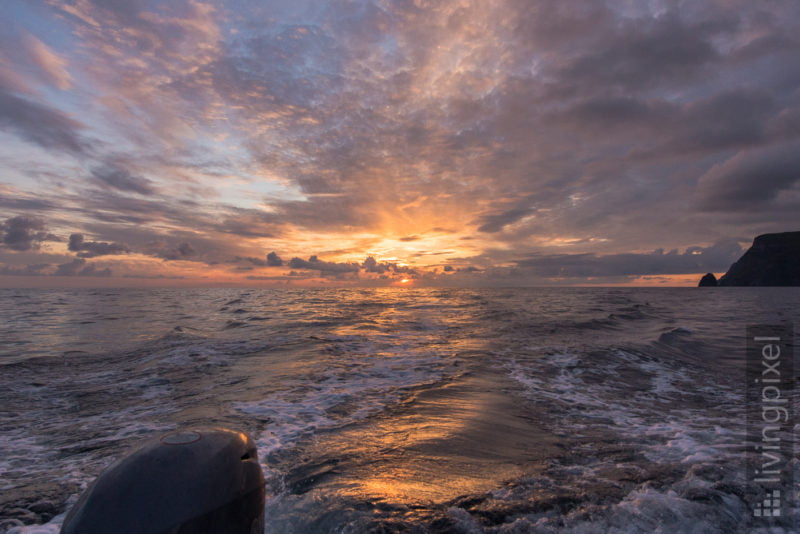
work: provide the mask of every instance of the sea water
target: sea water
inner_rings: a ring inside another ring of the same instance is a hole
[[[668,288],[393,289],[226,289],[0,290],[0,533],[56,533],[77,496],[107,466],[147,440],[179,428],[222,425],[249,433],[256,441],[267,481],[266,532],[742,532],[750,511],[745,503],[744,362],[746,325],[800,323],[800,291],[796,288]],[[776,531],[793,532],[798,519],[797,506]]]

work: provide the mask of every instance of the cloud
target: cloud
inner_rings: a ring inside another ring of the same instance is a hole
[[[213,223],[213,229],[217,231],[242,237],[253,238],[276,237],[280,232],[279,228],[281,224],[279,217],[273,213],[266,213],[259,210],[252,210],[236,208],[229,208],[229,211],[220,223]]]
[[[123,244],[132,252],[169,260],[193,261],[210,265],[243,261],[259,266],[266,263],[264,256],[258,257],[254,255],[262,246],[249,240],[233,237],[224,231],[217,219],[221,213],[213,210],[206,211],[194,209],[176,202],[174,209],[167,201],[145,201],[135,198],[130,206],[125,202],[119,203],[126,208],[113,210],[111,220],[84,224],[84,229],[100,240]],[[139,223],[130,224],[127,218],[136,216],[138,205],[143,209],[138,214]],[[99,201],[97,207],[92,206],[92,214],[103,207]],[[109,204],[118,202],[115,196],[109,199]],[[221,205],[220,209],[224,215],[228,209]]]
[[[243,270],[252,270],[254,266],[259,267],[263,267],[267,266],[267,262],[262,259],[254,257],[240,257],[238,256],[233,259],[231,263],[236,263],[245,262],[251,264],[252,266],[240,266],[236,269]]]
[[[81,154],[88,151],[88,144],[78,132],[83,129],[83,125],[60,110],[14,95],[0,87],[0,125],[16,133],[21,137],[46,149],[56,149]]]
[[[156,241],[147,244],[144,253],[166,260],[189,260],[197,253],[194,248],[189,242],[183,242],[175,244],[171,244],[164,241]]]
[[[41,70],[49,81],[58,88],[62,90],[67,90],[71,88],[73,83],[72,77],[67,69],[67,60],[54,52],[43,42],[31,34],[25,34],[23,38],[23,45],[34,62]]]
[[[82,258],[76,258],[70,262],[58,265],[57,269],[53,275],[56,276],[74,276],[97,277],[108,277],[112,276],[112,272],[110,268],[99,269],[93,264],[88,262]]]
[[[595,44],[594,50],[587,48],[585,53],[572,60],[568,61],[560,73],[563,81],[569,84],[572,90],[579,90],[577,86],[590,87],[602,86],[631,90],[639,89],[657,84],[674,85],[685,84],[700,75],[704,66],[718,59],[720,55],[711,38],[721,34],[732,33],[737,23],[736,17],[725,16],[723,12],[716,13],[717,19],[711,20],[685,21],[677,12],[669,12],[650,19],[618,20],[619,27],[604,36],[604,40]]]
[[[776,201],[782,193],[792,189],[800,180],[800,143],[795,142],[739,153],[727,160],[714,166],[699,179],[697,190],[697,201],[701,209],[712,211],[748,211],[759,210]]]
[[[197,203],[169,196],[156,196],[145,198],[119,194],[113,190],[94,190],[85,193],[77,202],[74,198],[67,199],[80,206],[80,211],[92,219],[109,223],[119,223],[125,225],[131,230],[140,229],[151,231],[150,227],[154,222],[167,223],[176,228],[193,228],[211,230],[223,229],[218,220],[217,210],[229,210],[223,206],[204,206],[208,209],[200,210]]]
[[[7,219],[0,227],[3,232],[3,245],[7,248],[17,251],[25,251],[38,249],[41,242],[48,241],[60,241],[60,238],[50,233],[46,232],[46,225],[44,220],[37,217],[21,215]]]
[[[399,274],[418,275],[419,273],[417,269],[407,265],[399,265],[393,262],[379,262],[370,256],[365,259],[361,266],[367,273],[373,273],[382,274],[391,272]]]
[[[55,271],[51,271],[52,264],[44,263],[33,264],[22,267],[16,267],[5,265],[0,269],[0,275],[13,276],[70,276],[93,277],[110,277],[114,274],[110,268],[105,268],[101,269],[81,258],[77,258],[67,263],[57,265]]]
[[[127,245],[118,243],[94,242],[86,242],[83,235],[79,233],[72,233],[69,238],[68,250],[78,253],[77,257],[84,258],[88,258],[105,255],[116,255],[129,253],[130,249]]]
[[[490,233],[495,233],[500,231],[508,225],[518,221],[523,218],[535,212],[535,208],[529,207],[516,207],[496,214],[490,214],[484,215],[478,219],[479,226],[478,231]]]
[[[382,274],[390,269],[389,265],[382,263],[377,262],[373,257],[367,257],[362,265],[366,272],[373,273]]]
[[[61,207],[59,204],[49,199],[35,198],[30,198],[19,196],[3,195],[0,199],[0,207],[7,210],[18,211],[28,211],[37,212],[45,210],[53,210]]]
[[[702,151],[708,152],[716,150],[753,146],[766,141],[768,123],[780,110],[774,98],[769,92],[745,88],[741,89],[723,90],[707,98],[696,100],[685,105],[673,127],[674,137],[672,144],[678,149],[691,152]]]
[[[338,277],[345,274],[350,275],[355,279],[367,279],[376,278],[367,275],[376,274],[388,280],[391,274],[420,275],[419,271],[412,267],[391,262],[379,262],[372,256],[366,258],[361,264],[354,262],[330,262],[321,260],[315,255],[311,255],[307,261],[297,257],[292,258],[286,265],[292,269],[318,271],[322,277]],[[295,277],[300,274],[295,272]]]
[[[356,263],[342,263],[320,261],[316,255],[311,255],[307,261],[297,257],[292,258],[288,263],[288,267],[295,269],[317,270],[323,273],[357,273],[359,270],[359,265]]]
[[[692,274],[702,272],[719,272],[725,270],[742,255],[742,249],[736,240],[724,239],[706,248],[695,246],[687,248],[683,253],[673,250],[665,253],[662,248],[649,253],[628,253],[601,255],[588,253],[577,254],[532,255],[515,263],[531,276],[550,278],[578,278],[668,274]]]
[[[37,264],[33,264],[22,267],[13,267],[5,264],[0,271],[0,275],[19,276],[41,276],[46,273],[41,272],[51,266],[47,263],[41,263]]]
[[[102,103],[108,110],[112,119],[109,130],[143,148],[161,152],[180,147],[184,140],[191,137],[192,126],[202,131],[202,118],[219,102],[205,74],[219,55],[221,13],[210,3],[192,0],[178,0],[161,4],[138,1],[76,0],[72,2],[49,2],[56,15],[69,23],[74,36],[90,54],[81,66],[92,78],[94,89],[104,95]]]
[[[594,133],[601,131],[617,135],[624,134],[626,130],[642,127],[646,128],[655,126],[657,122],[663,125],[663,121],[670,120],[672,115],[676,112],[675,106],[664,100],[655,98],[649,99],[638,98],[630,95],[601,94],[587,97],[578,101],[570,107],[557,110],[552,116],[552,120],[559,122],[563,125],[569,125],[577,129],[587,130]]]
[[[274,251],[267,254],[266,259],[266,265],[274,267],[279,267],[283,265],[283,261]]]
[[[271,203],[276,213],[259,214],[258,217],[266,222],[261,224],[267,228],[278,223],[287,223],[311,230],[323,230],[331,228],[341,228],[372,227],[379,218],[379,214],[369,208],[371,203],[365,190],[360,192],[351,190],[346,194],[335,196],[310,196],[308,200],[300,201],[290,200]],[[275,234],[263,236],[271,238]]]
[[[153,186],[151,181],[143,177],[133,175],[126,169],[116,166],[111,165],[93,169],[91,173],[96,183],[124,192],[132,192],[147,196],[155,194],[156,190]]]
[[[84,269],[87,263],[85,259],[75,259],[67,263],[57,265],[57,269],[54,275],[59,276],[75,276],[83,267]]]

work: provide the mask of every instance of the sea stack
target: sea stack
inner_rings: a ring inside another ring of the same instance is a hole
[[[720,278],[717,285],[722,286],[800,286],[800,231],[760,235],[755,238],[752,245],[741,258],[730,267],[726,274]]]
[[[716,277],[714,274],[709,272],[704,275],[699,282],[698,287],[718,287],[718,282]]]

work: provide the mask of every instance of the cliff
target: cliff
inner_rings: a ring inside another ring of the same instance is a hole
[[[752,245],[739,260],[735,262],[718,282],[718,286],[800,286],[800,232],[784,232],[786,233],[766,234],[756,237]]]

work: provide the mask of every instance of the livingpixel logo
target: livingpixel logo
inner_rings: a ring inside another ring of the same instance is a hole
[[[792,461],[794,453],[794,436],[795,416],[792,402],[795,383],[793,329],[791,324],[779,325],[759,325],[747,327],[746,373],[747,377],[746,399],[747,433],[747,487],[748,502],[752,512],[751,523],[755,526],[771,526],[780,524],[780,519],[788,516],[793,489],[793,476]]]

